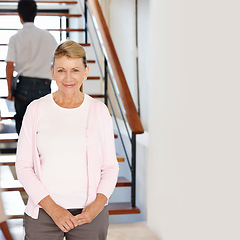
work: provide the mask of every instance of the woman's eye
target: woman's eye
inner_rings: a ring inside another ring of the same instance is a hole
[[[79,72],[79,69],[73,69],[73,72]]]
[[[60,72],[66,72],[65,69],[61,68],[59,70],[58,68],[58,72],[62,73]]]

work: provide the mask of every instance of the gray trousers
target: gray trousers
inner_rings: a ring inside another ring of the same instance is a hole
[[[25,213],[25,240],[63,240],[65,235],[66,240],[106,240],[109,223],[109,214],[106,206],[101,213],[90,223],[89,223],[76,227],[68,232],[66,233],[62,232],[47,213],[42,209],[39,210],[39,215],[38,219],[34,219],[29,216]],[[80,214],[82,210],[80,209],[70,209],[69,211],[74,215]]]

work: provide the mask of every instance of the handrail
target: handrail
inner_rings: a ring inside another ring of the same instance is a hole
[[[97,24],[98,29],[106,52],[106,57],[111,67],[112,72],[117,85],[122,102],[125,109],[126,115],[128,122],[133,134],[140,134],[144,132],[144,130],[139,116],[134,103],[124,74],[122,69],[111,37],[104,17],[100,6],[98,0],[88,0],[89,9],[94,17]]]

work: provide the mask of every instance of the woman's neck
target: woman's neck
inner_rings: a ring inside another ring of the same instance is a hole
[[[66,95],[62,94],[58,91],[57,90],[54,94],[53,92],[53,99],[58,106],[65,108],[74,108],[78,107],[83,103],[84,97],[84,93],[80,92],[74,95]]]

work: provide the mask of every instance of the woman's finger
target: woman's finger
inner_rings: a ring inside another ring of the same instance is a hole
[[[85,220],[81,219],[82,220],[78,220],[78,224],[79,226],[85,224],[87,222]]]
[[[76,217],[75,216],[71,216],[71,219],[70,219],[73,226],[73,228],[78,226],[78,222]]]
[[[68,231],[65,227],[64,225],[59,225],[61,226],[57,226],[61,229],[61,231],[65,232],[69,232]]]
[[[77,221],[78,225],[82,225],[86,223],[86,221],[82,215],[83,214],[78,214],[80,215],[76,215],[75,217]]]
[[[69,231],[74,228],[73,224],[69,221],[70,222],[66,222],[64,225],[65,229],[68,231]]]

